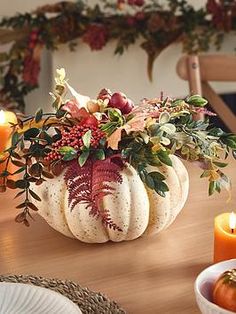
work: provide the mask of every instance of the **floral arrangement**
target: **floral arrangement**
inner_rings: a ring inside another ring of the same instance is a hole
[[[197,95],[189,96],[184,99],[157,98],[153,99],[143,99],[138,105],[134,105],[132,101],[120,92],[113,93],[107,89],[103,89],[95,100],[79,94],[67,83],[64,69],[59,69],[57,73],[55,90],[52,94],[54,112],[44,113],[40,108],[34,116],[18,117],[18,123],[12,125],[13,130],[11,147],[6,150],[0,159],[0,163],[5,163],[5,169],[0,175],[2,184],[1,191],[8,189],[19,189],[16,198],[24,196],[24,200],[16,207],[22,211],[16,216],[16,221],[29,225],[30,210],[38,210],[32,199],[41,200],[31,185],[42,185],[45,181],[63,173],[65,182],[69,193],[69,204],[72,211],[77,203],[85,203],[90,214],[94,217],[100,218],[106,226],[117,230],[121,229],[109,218],[109,209],[102,208],[101,203],[102,198],[113,193],[112,182],[122,183],[121,170],[129,164],[133,166],[147,187],[164,198],[169,189],[165,181],[165,176],[157,169],[163,165],[172,166],[170,155],[174,154],[179,157],[199,165],[203,170],[201,177],[206,177],[209,181],[209,194],[220,192],[223,187],[229,189],[231,183],[222,170],[226,165],[225,160],[231,150],[236,157],[236,135],[226,133],[219,128],[210,126],[208,119],[204,121],[197,121],[193,119],[195,114],[202,112],[207,116],[215,114],[205,108],[207,101]],[[10,162],[19,167],[15,173],[10,173],[7,168]],[[147,165],[155,166],[157,171],[147,172]],[[20,173],[22,177],[17,179],[11,176]],[[73,97],[66,98],[69,92]]]
[[[87,5],[87,1],[80,0],[75,2],[65,1],[50,5],[46,5],[37,9],[31,13],[20,14],[7,18],[3,18],[0,22],[0,44],[12,43],[8,51],[0,53],[0,64],[1,82],[0,99],[5,107],[14,105],[19,110],[24,112],[24,96],[37,87],[40,68],[41,53],[44,47],[50,50],[57,49],[60,44],[68,43],[69,47],[74,50],[77,44],[76,40],[80,39],[90,46],[91,50],[100,50],[109,42],[116,40],[115,54],[121,54],[131,45],[141,39],[141,48],[145,50],[148,56],[148,70],[149,78],[152,79],[152,69],[154,61],[162,50],[174,42],[182,42],[184,51],[191,54],[208,50],[212,44],[219,49],[226,33],[236,31],[236,4],[234,0],[208,0],[206,6],[196,9],[186,1],[172,0],[166,0],[164,6],[156,0],[147,1],[143,0],[117,0],[113,1],[101,0],[99,4],[93,7]]]

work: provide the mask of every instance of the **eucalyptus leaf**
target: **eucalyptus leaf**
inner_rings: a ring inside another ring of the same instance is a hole
[[[109,122],[105,124],[101,127],[101,130],[105,132],[109,136],[120,126],[118,122]]]
[[[103,149],[98,149],[97,151],[96,149],[95,156],[96,158],[100,160],[104,160],[105,158],[105,153]]]
[[[209,177],[210,175],[210,170],[206,170],[201,174],[200,178]]]
[[[194,106],[199,107],[204,107],[208,102],[208,101],[199,95],[193,95],[189,97],[185,100],[186,102],[187,103]]]
[[[59,153],[63,155],[63,160],[65,161],[69,161],[75,159],[77,156],[77,151],[72,147],[68,146],[65,146],[61,147],[58,151]]]
[[[159,123],[163,124],[166,123],[170,121],[170,114],[167,112],[162,112],[160,115],[159,119]]]
[[[225,163],[216,161],[212,162],[217,166],[221,168],[225,167],[229,164]]]
[[[90,146],[92,133],[91,130],[88,130],[82,137],[83,143],[86,148],[89,148]]]
[[[166,178],[162,173],[155,171],[154,172],[150,172],[149,175],[150,176],[152,177],[155,182],[156,180],[156,182],[165,180]]]
[[[22,167],[17,170],[13,173],[13,175],[18,174],[24,171],[25,171],[26,167],[25,165],[24,167]]]
[[[36,138],[40,132],[41,131],[37,128],[32,128],[28,129],[27,131],[25,131],[24,135],[24,139],[26,140],[30,140],[32,138]]]
[[[41,134],[41,138],[43,138],[46,142],[47,140],[47,142],[50,146],[53,142],[53,140],[51,136],[45,131],[44,130]]]
[[[16,209],[26,208],[27,207],[26,202],[24,202],[16,206]]]
[[[58,109],[56,113],[56,118],[60,119],[60,118],[64,117],[67,112],[65,110],[59,109]]]
[[[89,152],[90,154],[89,150],[82,152],[78,159],[79,164],[82,168],[83,166],[86,162],[89,156]]]
[[[16,185],[14,180],[8,179],[6,184],[8,188],[12,189],[16,189]]]
[[[45,178],[52,179],[54,178],[54,175],[50,172],[44,170],[43,169],[42,174]]]
[[[160,182],[155,184],[156,188],[157,189],[163,192],[168,192],[169,190],[169,189],[166,183],[162,181]]]
[[[34,163],[36,164],[31,165],[29,169],[29,173],[34,176],[39,177],[41,175],[42,171],[42,165],[38,163]]]
[[[36,207],[33,203],[29,202],[28,201],[27,206],[34,211],[38,211],[37,205]]]
[[[157,155],[157,156],[161,162],[169,166],[172,166],[172,162],[167,151],[161,150],[156,153]]]
[[[155,189],[156,193],[160,195],[161,197],[165,197],[165,192],[164,192],[156,187]]]
[[[14,132],[14,134],[12,136],[12,146],[16,146],[18,142],[20,137],[19,134],[20,133]]]
[[[221,191],[221,187],[220,182],[216,181],[215,189],[219,194]]]
[[[221,138],[222,142],[234,150],[236,149],[236,135],[232,134],[228,134],[230,135],[222,136]]]
[[[140,136],[141,136],[145,144],[149,144],[148,143],[150,139],[150,138],[147,133],[143,132],[140,132]]]
[[[17,160],[11,159],[11,163],[18,167],[24,167],[25,165],[25,163],[19,160]]]
[[[161,144],[162,144],[166,146],[170,145],[171,142],[169,138],[165,137],[162,137],[161,142],[160,140]]]
[[[35,121],[36,123],[40,122],[43,116],[43,111],[40,107],[35,114]]]
[[[19,192],[15,195],[14,199],[18,198],[20,196],[26,192],[24,190]]]
[[[153,155],[151,155],[147,157],[147,161],[149,165],[156,167],[160,167],[162,164],[160,160],[159,160],[157,156]]]
[[[16,187],[22,189],[27,189],[29,186],[30,185],[28,181],[27,180],[19,179],[21,180],[17,180],[16,183]]]
[[[108,114],[110,120],[114,122],[115,121],[117,121],[121,123],[123,122],[123,118],[121,114],[118,110],[119,109],[109,109]]]
[[[209,132],[210,135],[218,137],[222,136],[224,133],[224,131],[222,129],[218,128],[214,127],[216,128],[212,128]]]
[[[176,132],[176,128],[174,124],[168,123],[165,124],[160,127],[160,129],[170,135],[174,134]]]
[[[146,181],[146,176],[144,172],[142,170],[141,172],[140,170],[139,175],[141,179],[145,184]]]
[[[33,190],[29,189],[29,192],[32,197],[38,201],[41,201],[41,199]]]
[[[177,99],[172,102],[172,107],[178,106],[184,103],[185,102],[181,99]]]
[[[154,189],[155,185],[155,183],[152,177],[153,176],[151,176],[148,174],[147,173],[145,180],[145,182],[150,189]]]
[[[209,186],[208,193],[210,197],[215,191],[216,189],[216,182],[215,181],[211,181],[209,184]]]

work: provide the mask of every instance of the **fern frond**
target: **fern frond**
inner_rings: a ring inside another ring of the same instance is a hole
[[[77,160],[72,160],[65,171],[64,177],[69,194],[68,202],[72,211],[77,204],[87,204],[86,208],[89,210],[89,214],[93,217],[101,219],[104,226],[108,227],[114,230],[123,231],[112,220],[109,214],[109,210],[102,208],[102,200],[104,197],[112,194],[115,189],[108,184],[111,183],[122,183],[122,177],[120,172],[124,165],[120,162],[116,162],[116,160],[111,157],[104,160],[88,160],[82,168],[78,163]]]

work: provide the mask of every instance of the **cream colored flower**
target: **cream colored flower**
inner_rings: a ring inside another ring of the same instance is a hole
[[[64,68],[59,68],[61,69],[57,69],[56,72],[58,76],[55,78],[56,84],[60,85],[64,85],[65,83],[65,81],[66,73]]]

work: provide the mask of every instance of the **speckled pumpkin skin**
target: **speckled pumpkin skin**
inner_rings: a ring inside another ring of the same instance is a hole
[[[111,218],[122,230],[122,232],[112,230],[104,227],[100,220],[89,216],[89,212],[85,205],[79,203],[72,212],[68,206],[68,192],[63,178],[63,174],[56,178],[48,181],[41,186],[33,187],[42,200],[36,204],[39,209],[39,214],[56,230],[69,237],[76,238],[84,242],[91,243],[102,243],[110,240],[116,242],[135,239],[143,235],[151,235],[156,234],[165,229],[172,223],[185,204],[188,195],[189,183],[189,179],[187,171],[182,162],[175,156],[171,156],[173,167],[164,166],[157,169],[166,176],[166,181],[170,189],[165,198],[161,197],[156,193],[145,186],[137,173],[133,167],[129,165],[122,171],[122,176],[123,180],[122,184],[112,184],[116,191],[111,195],[104,197],[103,202],[104,208],[109,210]],[[154,167],[148,167],[148,172],[158,170]]]

